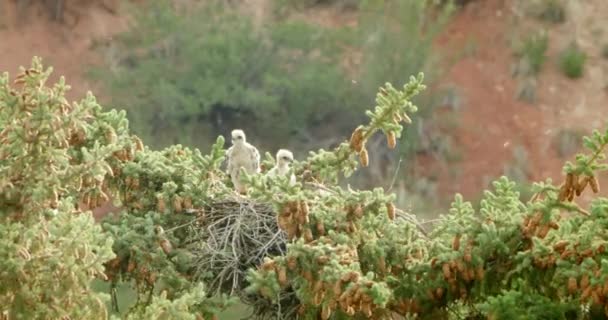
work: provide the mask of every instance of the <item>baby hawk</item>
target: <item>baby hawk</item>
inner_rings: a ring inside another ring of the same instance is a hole
[[[278,174],[285,176],[289,172],[290,168],[290,163],[293,162],[293,153],[288,150],[284,149],[280,149],[276,155],[276,165],[268,172],[268,176],[274,176]],[[296,182],[295,176],[292,172],[290,179],[290,185],[294,185]]]
[[[237,129],[231,132],[232,143],[233,145],[227,150],[226,155],[228,160],[227,171],[230,175],[236,191],[242,194],[246,193],[246,189],[240,180],[240,169],[244,167],[248,174],[260,173],[260,156],[258,150],[250,144],[246,142],[246,136],[242,130]]]

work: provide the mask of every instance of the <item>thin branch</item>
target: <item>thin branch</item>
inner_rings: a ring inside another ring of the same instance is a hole
[[[415,225],[422,234],[426,237],[428,237],[428,233],[417,220],[414,216],[400,209],[396,209],[396,211],[399,215],[399,217],[402,217],[409,222]]]
[[[392,181],[387,191],[389,191],[390,192],[394,186],[394,185],[396,182],[397,177],[400,170],[402,161],[402,157],[400,157],[398,162],[397,167],[393,176]]]

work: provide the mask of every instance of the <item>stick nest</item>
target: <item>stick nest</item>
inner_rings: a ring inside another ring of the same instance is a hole
[[[191,251],[195,258],[195,276],[206,283],[208,292],[212,295],[224,293],[239,297],[242,302],[252,307],[253,314],[262,319],[279,318],[294,319],[299,302],[293,291],[289,290],[282,292],[279,298],[280,304],[272,303],[261,296],[246,294],[245,289],[248,285],[246,278],[247,271],[262,264],[264,258],[285,255],[287,239],[285,233],[277,226],[277,216],[272,206],[268,204],[255,202],[250,199],[237,197],[210,204],[204,208],[204,216],[199,225],[192,228],[190,235]]]

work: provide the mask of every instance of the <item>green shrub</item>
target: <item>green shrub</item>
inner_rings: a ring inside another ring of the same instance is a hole
[[[561,70],[567,77],[572,78],[578,78],[582,76],[584,71],[584,67],[587,57],[587,55],[575,44],[577,43],[573,43],[570,45],[560,53],[559,60],[559,65]]]
[[[533,75],[537,74],[541,71],[542,67],[546,60],[546,52],[548,48],[548,37],[546,32],[538,32],[528,36],[516,47],[516,54],[519,58],[519,62],[514,73],[525,75]]]
[[[519,77],[516,95],[518,99],[531,103],[536,100],[536,95],[537,81],[535,77],[541,70],[547,58],[546,53],[548,46],[548,37],[545,31],[535,33],[531,34],[519,43],[515,44],[515,53],[518,58],[513,68],[513,75]]]
[[[550,180],[533,184],[531,199],[520,200],[518,184],[503,177],[494,182],[476,207],[457,194],[448,213],[428,224],[393,206],[397,197],[381,188],[364,190],[336,185],[339,177],[350,177],[357,169],[369,165],[368,140],[380,133],[390,146],[403,135],[403,127],[412,123],[410,116],[419,110],[411,99],[425,89],[422,73],[398,89],[388,83],[378,89],[374,108],[366,112],[369,119],[334,149],[311,152],[305,160],[293,162],[297,183],[293,186],[283,177],[244,174],[242,178],[249,194],[237,197],[221,167],[227,153],[220,135],[209,154],[177,145],[154,152],[129,132],[124,112],[103,111],[91,93],[80,103],[67,103],[64,82],[48,88],[44,82],[49,75],[36,60],[32,68],[21,71],[13,85],[5,73],[0,79],[0,249],[0,314],[7,319],[108,319],[103,295],[91,290],[90,283],[96,277],[112,283],[112,287],[131,282],[138,296],[135,307],[125,315],[125,319],[209,319],[225,307],[225,299],[209,299],[196,274],[230,280],[222,291],[274,307],[272,316],[293,320],[297,311],[303,319],[379,319],[399,317],[425,319],[475,318],[496,319],[601,319],[606,314],[608,266],[608,199],[599,195],[598,175],[607,170],[608,131],[596,131],[582,141],[587,150],[565,164],[563,182],[555,184]],[[238,258],[236,267],[231,260],[220,272],[197,264],[195,257],[213,243],[229,249],[218,253],[217,263],[225,263],[227,256]],[[110,196],[122,204],[122,214],[104,220],[102,226],[95,225],[87,207],[96,207]],[[244,211],[263,212],[270,218],[263,222],[241,216]],[[212,224],[225,231],[223,239],[205,233]],[[232,277],[235,268],[241,270],[248,266],[246,279]],[[282,241],[278,251],[270,251],[266,241]],[[244,246],[262,253],[246,259]],[[288,304],[276,299],[287,292],[292,297]],[[266,239],[257,232],[274,228]],[[266,319],[257,309],[251,319]],[[581,194],[594,197],[583,205]]]
[[[340,134],[357,122],[377,88],[386,81],[401,82],[420,70],[426,71],[430,83],[437,71],[431,42],[444,26],[451,12],[448,7],[435,12],[436,20],[427,19],[431,11],[425,0],[371,1],[361,1],[362,14],[359,26],[354,28],[327,29],[305,23],[282,19],[271,20],[257,28],[249,19],[218,2],[189,10],[187,14],[178,13],[164,0],[154,0],[145,10],[136,12],[134,28],[120,37],[117,46],[121,59],[110,64],[117,67],[96,69],[93,75],[104,82],[112,105],[125,106],[135,132],[152,142],[152,147],[161,147],[176,143],[207,147],[214,141],[209,138],[219,134],[227,134],[232,127],[241,127],[258,141],[263,141],[269,146],[276,147],[297,141],[314,145],[317,130],[327,135]],[[348,71],[340,65],[344,57],[353,53],[362,55],[362,65]],[[409,129],[408,138],[402,145],[415,145],[416,130]],[[395,23],[389,28],[381,23],[386,17]],[[425,108],[421,116],[430,117],[433,108]],[[331,129],[326,126],[326,122],[332,122]]]
[[[7,319],[107,319],[109,312],[106,307],[109,296],[93,289],[93,280],[117,281],[107,264],[125,257],[114,253],[124,238],[117,238],[94,221],[90,208],[96,208],[111,197],[119,198],[114,188],[120,183],[115,180],[123,171],[117,156],[123,159],[133,159],[135,153],[142,150],[141,141],[129,134],[125,113],[114,110],[104,112],[91,93],[78,103],[68,103],[63,94],[69,89],[63,78],[52,87],[45,85],[52,69],[43,69],[39,59],[34,59],[32,67],[25,69],[12,81],[6,72],[0,78],[0,223],[0,314]],[[182,284],[181,290],[172,291],[170,299],[162,295],[141,309],[142,313],[158,313],[165,308],[166,315],[185,319],[194,319],[194,306],[205,302],[201,284]],[[117,233],[126,237],[146,237],[145,233],[129,232],[117,226]],[[147,251],[146,259],[154,260],[159,255]],[[170,264],[164,264],[164,275],[171,274]],[[137,244],[126,249],[134,254]],[[184,318],[183,313],[191,312],[191,317]],[[149,299],[157,296],[146,294]],[[197,309],[207,316],[204,310]]]
[[[31,68],[25,70],[14,80],[16,89],[11,89],[12,82],[7,73],[0,74],[0,183],[0,314],[6,319],[75,318],[103,318],[107,314],[104,303],[109,296],[92,291],[89,282],[98,277],[103,277],[103,263],[115,256],[112,250],[112,239],[108,239],[90,213],[81,209],[76,202],[93,189],[88,185],[83,185],[83,181],[91,181],[98,175],[104,176],[108,165],[103,159],[111,154],[111,150],[98,144],[80,148],[70,145],[72,135],[89,126],[91,136],[97,133],[97,127],[90,127],[82,117],[93,117],[96,112],[94,99],[90,95],[77,105],[69,106],[63,95],[68,88],[62,79],[53,89],[46,87],[45,83],[51,71],[42,69],[40,61],[35,59]],[[108,126],[105,120],[99,120],[95,125]],[[118,149],[124,141],[114,145]]]
[[[290,134],[337,111],[341,106],[346,89],[343,75],[330,53],[334,50],[325,39],[326,35],[318,28],[300,23],[287,23],[273,26],[272,31],[265,28],[256,30],[249,19],[219,4],[208,4],[183,15],[173,10],[167,1],[153,1],[146,10],[137,14],[135,27],[120,39],[119,47],[124,56],[114,70],[100,69],[93,74],[105,81],[112,104],[126,106],[135,131],[155,142],[152,146],[161,147],[177,142],[206,147],[213,141],[204,138],[227,133],[228,127],[243,126],[254,136],[267,141],[284,142]],[[323,60],[311,57],[315,49],[321,49]],[[344,117],[348,117],[349,110],[342,109]],[[327,44],[327,49],[318,43]]]

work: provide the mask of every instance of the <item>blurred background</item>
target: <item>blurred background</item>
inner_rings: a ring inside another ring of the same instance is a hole
[[[290,148],[298,159],[307,157],[309,150],[328,149],[347,138],[357,125],[365,120],[364,110],[374,107],[375,92],[387,81],[399,87],[420,71],[425,72],[426,91],[414,101],[421,107],[395,151],[388,150],[382,135],[370,141],[370,167],[360,171],[350,183],[363,189],[379,185],[399,194],[399,206],[423,217],[433,217],[447,206],[456,191],[475,201],[492,180],[502,175],[523,183],[546,178],[561,179],[561,166],[579,150],[581,136],[608,126],[608,8],[604,0],[473,0],[456,2],[413,0],[81,0],[0,0],[0,71],[17,72],[19,67],[29,65],[33,55],[41,56],[45,65],[54,67],[54,81],[62,74],[72,87],[68,99],[77,101],[90,89],[105,108],[127,109],[132,130],[154,149],[177,143],[206,151],[218,135],[227,135],[233,128],[244,128],[250,142],[273,156],[278,148]],[[522,197],[530,196],[523,186]]]

